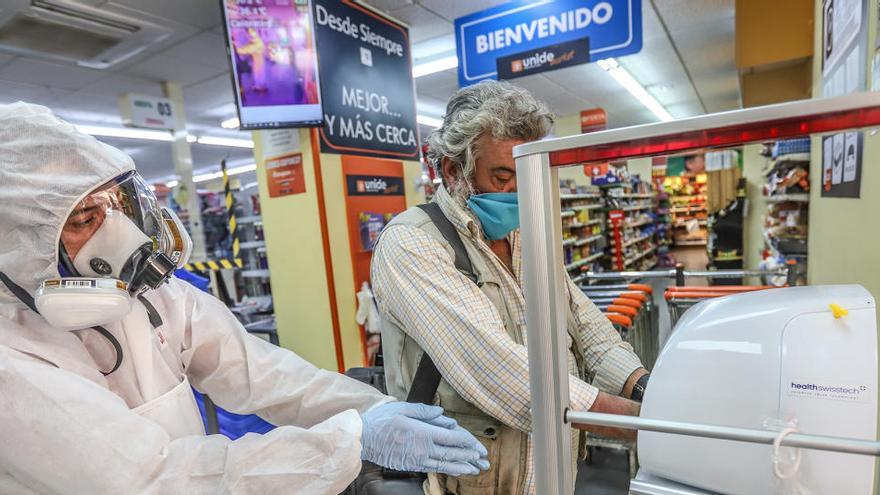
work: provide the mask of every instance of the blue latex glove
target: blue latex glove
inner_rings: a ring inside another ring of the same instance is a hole
[[[391,402],[377,407],[363,414],[362,459],[394,470],[443,473],[454,476],[473,475],[489,468],[486,449],[479,441],[450,418],[444,416],[442,407],[403,402]]]

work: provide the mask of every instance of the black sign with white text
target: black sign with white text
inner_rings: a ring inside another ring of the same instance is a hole
[[[347,191],[349,196],[403,196],[405,195],[403,178],[399,177],[379,176],[351,175],[346,175],[346,181]]]
[[[545,72],[590,62],[590,43],[587,37],[514,54],[496,59],[496,68],[499,79],[512,79],[538,73]]]
[[[417,160],[419,156],[418,136],[409,34],[406,28],[347,0],[314,0],[315,32],[324,116],[324,125],[320,130],[321,152],[410,160]]]

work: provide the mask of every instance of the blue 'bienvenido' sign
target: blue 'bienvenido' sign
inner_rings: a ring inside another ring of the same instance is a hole
[[[518,0],[496,7],[455,19],[456,50],[459,62],[458,70],[459,84],[462,88],[488,78],[497,79],[496,58],[550,45],[589,37],[590,59],[596,60],[640,52],[642,45],[641,0]]]

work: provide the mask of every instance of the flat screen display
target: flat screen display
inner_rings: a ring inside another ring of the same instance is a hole
[[[241,129],[262,129],[321,125],[323,120],[310,0],[221,0],[225,23],[228,51],[231,61],[232,76]]]

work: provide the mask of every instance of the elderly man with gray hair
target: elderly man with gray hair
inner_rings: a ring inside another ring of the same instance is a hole
[[[535,494],[532,454],[530,398],[515,169],[512,147],[547,136],[554,121],[548,109],[525,90],[503,82],[485,82],[459,90],[449,101],[443,125],[430,135],[428,157],[444,181],[431,204],[411,208],[394,219],[382,233],[372,259],[372,281],[382,320],[382,333],[388,392],[404,400],[412,389],[428,389],[436,403],[484,443],[489,453],[490,470],[473,476],[430,475],[428,493],[481,494]],[[566,280],[571,408],[638,416],[640,395],[648,376],[640,361],[599,310],[570,279]],[[590,431],[606,436],[634,439],[634,431],[589,426]],[[572,428],[574,454],[582,452],[584,434]],[[439,370],[439,387],[428,378]]]

